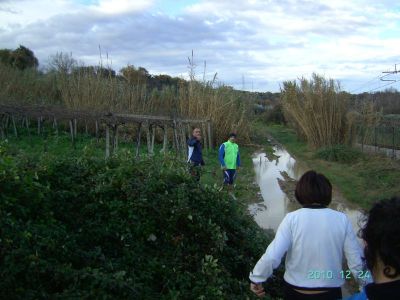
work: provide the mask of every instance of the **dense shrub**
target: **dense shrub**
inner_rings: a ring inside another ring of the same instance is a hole
[[[344,163],[354,163],[360,160],[363,156],[363,154],[359,151],[353,148],[343,145],[333,145],[335,146],[322,148],[315,153],[315,157],[324,160]]]
[[[4,145],[0,145],[0,288],[2,297],[6,299],[99,299],[241,299],[252,298],[248,288],[248,273],[267,246],[269,240],[238,203],[211,187],[199,185],[186,175],[185,169],[172,159],[158,159],[135,161],[128,152],[108,160],[93,158],[88,150],[82,157],[44,157],[40,159],[10,156]]]
[[[267,123],[278,124],[286,124],[285,116],[284,115],[283,108],[281,103],[278,103],[271,109],[265,112],[265,120]]]

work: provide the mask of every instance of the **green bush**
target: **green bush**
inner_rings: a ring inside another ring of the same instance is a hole
[[[358,161],[363,158],[363,154],[359,151],[350,147],[343,145],[333,145],[335,146],[321,148],[315,153],[315,157],[321,159],[329,161],[331,161],[343,163],[354,163]]]
[[[268,245],[269,239],[248,215],[243,212],[245,208],[213,187],[200,185],[187,175],[184,167],[171,158],[147,159],[135,161],[133,155],[127,152],[108,160],[93,158],[88,150],[80,157],[57,157],[47,156],[35,159],[24,156],[10,156],[4,144],[0,145],[0,288],[3,299],[12,299],[214,299],[253,299],[248,287],[248,273]],[[274,282],[272,287],[281,284]]]
[[[268,110],[264,113],[265,117],[265,122],[269,124],[286,124],[285,116],[284,115],[283,108],[281,103],[277,103],[272,109]]]

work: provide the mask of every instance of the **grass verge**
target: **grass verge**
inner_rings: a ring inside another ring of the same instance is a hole
[[[364,155],[360,152],[357,159],[352,160],[345,163],[328,161],[317,158],[317,151],[310,150],[304,142],[298,139],[294,131],[282,125],[269,125],[262,129],[269,133],[272,137],[285,146],[288,151],[295,157],[303,161],[312,169],[325,174],[342,193],[346,199],[364,208],[369,208],[371,204],[378,199],[391,197],[400,194],[400,164],[386,157],[374,155]]]

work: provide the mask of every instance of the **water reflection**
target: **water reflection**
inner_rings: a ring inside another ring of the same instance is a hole
[[[278,178],[283,180],[282,172],[286,172],[293,179],[298,180],[307,169],[305,165],[297,161],[283,148],[274,146],[274,153],[276,158],[269,160],[264,153],[257,153],[252,157],[256,175],[256,181],[259,186],[263,200],[261,203],[250,204],[248,208],[258,225],[263,228],[276,230],[278,226],[286,214],[301,207],[297,202],[290,201],[286,195],[282,190],[278,182]],[[354,229],[358,230],[359,227],[358,222],[361,216],[360,212],[357,208],[353,207],[334,190],[333,199],[330,207],[346,214],[351,221]]]

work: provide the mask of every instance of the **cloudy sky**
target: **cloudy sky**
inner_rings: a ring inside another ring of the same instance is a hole
[[[21,44],[31,49],[39,59],[41,66],[45,66],[50,56],[58,52],[72,53],[73,57],[87,65],[99,63],[99,44],[105,61],[106,52],[115,71],[128,64],[145,67],[152,74],[167,74],[186,77],[188,72],[188,57],[193,49],[197,76],[202,79],[205,60],[207,63],[206,78],[211,79],[216,72],[220,81],[239,89],[259,91],[278,91],[282,81],[310,76],[314,72],[340,80],[343,89],[352,92],[377,90],[387,82],[378,80],[383,71],[394,70],[395,64],[400,62],[400,2],[396,0],[338,0],[326,1],[304,0],[61,0],[0,0],[0,48],[15,49]],[[400,79],[400,73],[385,78]],[[400,81],[390,86],[400,89]]]

